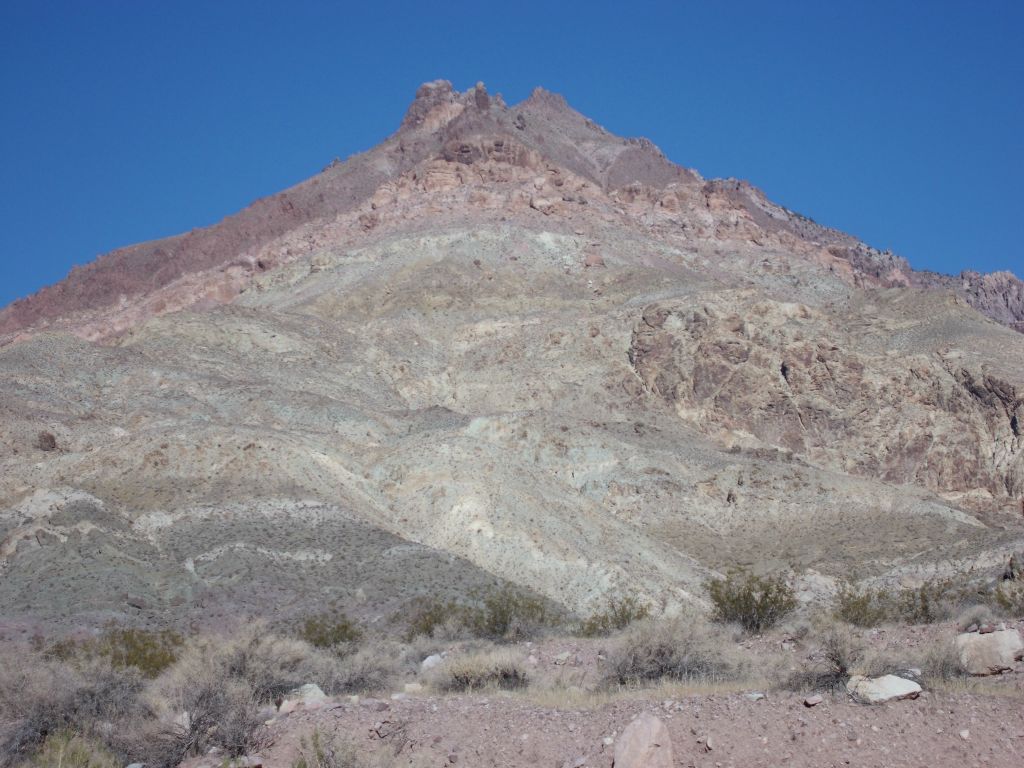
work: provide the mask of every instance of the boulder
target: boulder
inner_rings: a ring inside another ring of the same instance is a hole
[[[957,636],[956,645],[961,663],[969,674],[978,676],[997,674],[1015,669],[1015,663],[1024,659],[1024,640],[1016,629],[1010,628],[984,634],[976,633],[964,633]]]
[[[329,700],[325,693],[315,684],[306,684],[288,693],[278,709],[279,713],[284,714],[291,713],[301,706],[305,709],[317,709],[325,705]]]
[[[852,676],[847,683],[847,690],[859,703],[874,704],[900,700],[917,698],[922,690],[921,686],[916,682],[890,674],[881,677],[871,678],[859,675]]]
[[[659,718],[650,713],[642,713],[628,725],[616,742],[613,763],[613,768],[673,768],[672,748],[667,728]]]

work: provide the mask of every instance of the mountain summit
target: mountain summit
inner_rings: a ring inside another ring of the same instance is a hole
[[[704,580],[731,567],[794,570],[808,600],[853,574],[878,585],[995,565],[1024,539],[1024,334],[1024,287],[1012,274],[937,276],[775,204],[745,181],[708,179],[672,163],[649,140],[617,138],[542,88],[514,107],[479,84],[463,93],[438,80],[421,86],[396,132],[381,144],[203,230],[115,251],[0,312],[0,570],[0,613],[9,624],[94,625],[108,620],[216,622],[228,614],[299,615],[327,601],[382,622],[421,596],[450,600],[487,585],[512,584],[579,613],[623,593],[669,608],[702,601]]]

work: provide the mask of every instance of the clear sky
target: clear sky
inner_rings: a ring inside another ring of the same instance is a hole
[[[0,305],[63,277],[69,269],[115,247],[207,225],[319,171],[328,161],[369,148],[395,130],[419,83],[445,77],[464,90],[480,79],[511,102],[525,98],[536,84],[563,94],[574,107],[617,134],[648,136],[672,159],[705,175],[746,177],[781,204],[905,256],[917,267],[949,272],[1024,268],[1024,1],[925,2],[745,2],[568,2],[255,2],[168,0],[0,0]]]

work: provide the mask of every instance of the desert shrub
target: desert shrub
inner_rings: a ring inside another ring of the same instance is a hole
[[[47,659],[33,653],[21,654],[0,659],[0,710],[4,715],[0,720],[0,764],[13,764],[28,757],[51,736],[63,732],[77,733],[90,738],[100,734],[101,729],[117,728],[120,723],[147,710],[139,698],[144,684],[137,669],[117,669],[104,659],[90,659],[76,666],[54,659]]]
[[[557,622],[557,618],[542,600],[521,593],[511,588],[505,588],[485,593],[477,606],[463,609],[462,621],[472,634],[477,637],[495,640],[519,640],[534,637]]]
[[[324,687],[337,672],[340,661],[333,655],[314,648],[302,640],[276,635],[268,631],[264,625],[256,624],[236,633],[231,637],[218,636],[195,639],[186,645],[179,659],[158,681],[158,688],[188,685],[190,680],[205,676],[243,681],[250,687],[254,700],[260,704],[272,702],[298,686],[312,682]]]
[[[326,692],[354,694],[378,691],[388,688],[397,676],[401,650],[389,643],[381,643],[363,648],[339,661],[332,670],[323,687]]]
[[[64,638],[45,646],[44,655],[50,658],[71,662],[97,657],[107,658],[113,666],[121,668],[135,667],[146,677],[153,678],[174,662],[183,643],[181,635],[171,630],[150,631],[132,628],[109,627],[97,638],[82,639]]]
[[[88,739],[69,731],[59,731],[46,737],[40,748],[24,765],[36,768],[121,768],[122,762],[97,740]]]
[[[924,624],[947,620],[956,615],[966,597],[964,588],[957,586],[949,580],[927,582],[918,587],[903,590],[898,596],[896,602],[896,619],[911,624]]]
[[[801,667],[785,676],[782,682],[783,687],[793,691],[820,690],[834,691],[843,688],[853,672],[865,659],[865,647],[846,625],[834,623],[817,630],[814,650],[806,658]]]
[[[583,621],[580,627],[580,634],[586,637],[606,636],[623,629],[635,622],[647,618],[650,612],[648,606],[631,595],[619,598],[613,597],[609,598],[606,608]]]
[[[676,619],[656,622],[649,620],[637,624],[627,630],[608,653],[606,682],[615,685],[636,685],[656,682],[662,680],[712,682],[730,679],[739,676],[741,665],[728,654],[711,626],[700,620]]]
[[[840,587],[836,600],[835,614],[836,618],[848,624],[860,627],[874,627],[886,621],[892,613],[893,598],[887,590],[866,588],[860,589],[846,582]]]
[[[159,735],[160,762],[173,766],[190,756],[202,754],[215,747],[221,749],[230,757],[237,757],[257,750],[265,744],[265,736],[258,710],[259,700],[250,684],[243,679],[231,676],[228,670],[219,668],[197,678],[178,678],[164,685],[161,692],[173,709],[185,713],[171,724],[167,724]]]
[[[115,667],[135,667],[146,677],[154,678],[175,661],[179,650],[183,643],[181,635],[171,630],[149,631],[138,629],[111,628],[107,630],[99,639],[97,651],[99,655],[108,658]]]
[[[771,627],[796,608],[797,603],[793,589],[783,575],[762,577],[742,572],[732,572],[723,579],[711,580],[706,586],[714,608],[714,619],[726,623],[736,622],[750,632],[761,632]]]
[[[304,736],[300,741],[300,750],[299,757],[292,763],[292,768],[359,768],[361,764],[356,751],[349,745],[339,744],[335,739],[323,737],[318,729],[314,729],[308,740]]]
[[[918,650],[919,660],[917,666],[921,669],[923,677],[935,680],[950,680],[966,676],[967,672],[962,662],[953,635],[942,634]]]
[[[314,647],[324,649],[335,649],[348,650],[348,647],[361,641],[363,634],[360,628],[343,613],[333,613],[312,616],[305,619],[298,632],[300,638]]]
[[[424,599],[417,602],[412,609],[412,613],[404,636],[407,642],[411,642],[418,637],[434,638],[448,625],[454,623],[461,625],[462,608],[453,602],[444,602],[432,599]]]
[[[512,652],[504,649],[490,649],[459,656],[452,656],[432,672],[430,681],[434,688],[442,692],[464,692],[490,688],[505,690],[523,689],[529,685],[529,677],[521,658]]]
[[[451,639],[470,637],[499,641],[514,641],[532,638],[560,625],[563,617],[542,600],[508,587],[474,595],[472,604],[460,604],[427,599],[419,602],[412,615],[405,636],[407,642],[418,636],[437,637],[444,635]]]

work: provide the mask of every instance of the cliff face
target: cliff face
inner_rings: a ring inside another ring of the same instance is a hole
[[[811,589],[853,571],[881,579],[915,578],[999,562],[1022,535],[1018,513],[1024,493],[1024,337],[982,316],[1020,328],[1020,283],[1010,275],[944,277],[915,272],[904,261],[775,205],[745,182],[708,180],[671,164],[649,141],[617,138],[542,89],[513,107],[479,87],[460,94],[438,81],[421,87],[399,130],[381,145],[203,231],[115,252],[0,314],[0,570],[0,612],[8,621],[215,620],[224,613],[300,614],[329,599],[357,615],[389,617],[422,594],[449,597],[509,581],[577,611],[587,611],[611,594],[638,594],[669,606],[697,600],[707,575],[736,565],[794,568]]]

